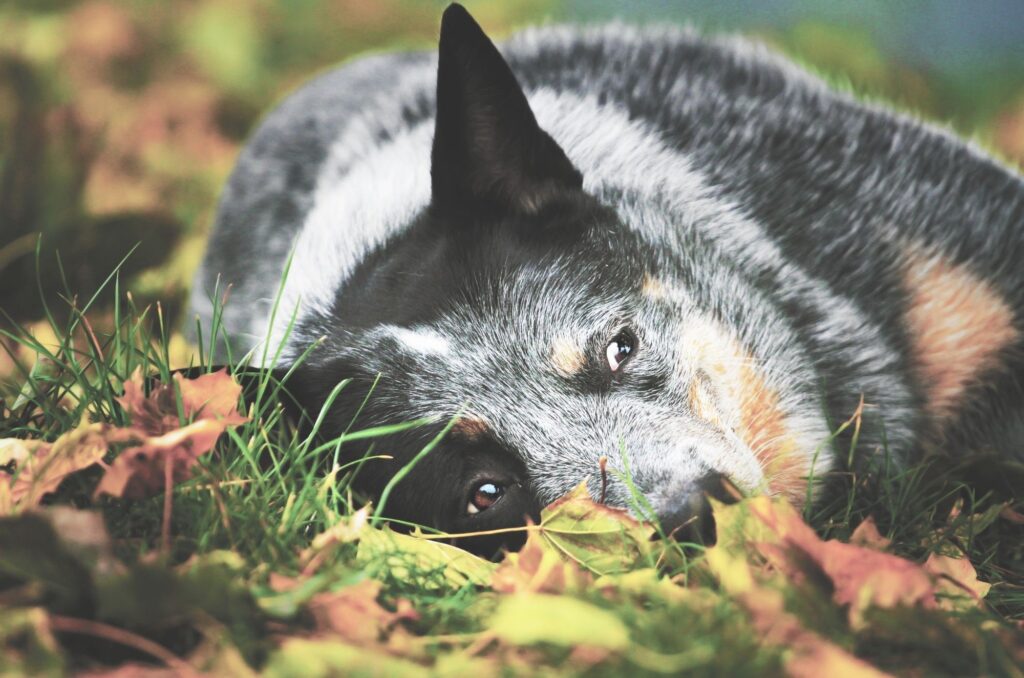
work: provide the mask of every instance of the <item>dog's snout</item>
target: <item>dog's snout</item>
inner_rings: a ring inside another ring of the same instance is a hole
[[[715,522],[709,497],[725,503],[733,503],[736,499],[734,492],[730,492],[730,483],[723,474],[716,472],[709,472],[697,480],[688,483],[678,491],[665,495],[656,508],[660,524],[665,535],[681,542],[690,542],[707,546],[713,545],[716,540]]]

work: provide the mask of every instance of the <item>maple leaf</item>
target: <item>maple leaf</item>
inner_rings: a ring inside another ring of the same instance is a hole
[[[317,594],[310,600],[308,608],[316,621],[318,629],[335,634],[354,644],[365,645],[376,643],[401,620],[415,620],[420,617],[407,600],[399,598],[396,611],[392,612],[381,606],[378,600],[382,587],[379,581],[369,579],[338,590]]]
[[[550,644],[565,647],[589,646],[616,652],[625,651],[631,644],[629,628],[613,613],[590,603],[570,597],[533,593],[522,593],[517,595],[503,597],[488,624],[489,631],[499,638],[512,645]]]
[[[807,564],[812,564],[832,582],[832,598],[838,605],[848,606],[850,623],[855,628],[863,627],[865,611],[870,607],[919,606],[930,608],[936,607],[935,590],[932,578],[920,565],[897,556],[834,540],[824,541],[804,522],[796,510],[787,502],[764,497],[757,497],[732,507],[715,504],[716,524],[722,525],[727,539],[709,550],[709,563],[720,569],[720,575],[744,582],[739,590],[751,590],[755,585],[751,570],[735,560],[723,558],[723,554],[744,550],[743,543],[736,541],[746,532],[750,538],[747,542],[774,568],[792,580],[803,581],[808,580]]]
[[[798,617],[786,611],[782,594],[778,591],[766,588],[759,588],[739,596],[740,601],[750,614],[755,629],[767,644],[787,648],[788,654],[786,665],[787,674],[796,678],[816,678],[820,676],[842,676],[852,678],[875,678],[887,675],[816,633],[804,627]]]
[[[932,553],[923,565],[924,569],[935,577],[938,591],[941,595],[938,601],[940,607],[949,610],[966,610],[980,606],[984,597],[988,594],[991,585],[978,579],[976,571],[969,559],[965,557],[955,558]]]
[[[850,543],[856,545],[871,548],[875,550],[882,551],[887,550],[891,545],[892,541],[881,534],[878,529],[873,517],[869,517],[860,523],[850,536]]]
[[[64,479],[76,472],[100,462],[107,451],[106,424],[89,423],[85,417],[79,426],[57,438],[53,443],[35,440],[8,439],[0,440],[0,467],[8,466],[13,469],[9,472],[0,470],[0,514],[10,513],[39,505],[44,496],[55,491]]]
[[[532,530],[525,545],[516,553],[508,553],[495,571],[492,578],[492,588],[496,591],[504,593],[532,592],[557,593],[583,590],[593,581],[591,575],[579,567],[574,561],[565,559],[561,552],[555,550],[536,532]]]
[[[152,390],[147,398],[144,394],[141,368],[125,384],[125,394],[118,400],[133,421],[130,427],[114,431],[107,437],[120,442],[132,441],[139,443],[124,450],[107,469],[96,490],[96,495],[104,493],[112,496],[138,499],[154,495],[165,489],[169,480],[172,485],[191,478],[191,470],[199,457],[213,449],[218,438],[229,427],[249,420],[237,413],[237,401],[242,389],[225,370],[188,380],[175,373],[173,385],[160,384]],[[180,393],[182,415],[193,422],[181,427],[178,413],[178,397]]]
[[[585,481],[568,494],[542,509],[540,522],[535,530],[549,546],[585,569],[599,575],[622,573],[650,563],[654,549],[651,539],[653,531],[649,526],[634,519],[626,510],[612,507],[592,501]]]
[[[446,585],[456,590],[468,584],[479,586],[488,586],[496,565],[455,546],[417,536],[398,533],[386,527],[380,529],[372,528],[364,529],[360,535],[357,552],[357,561],[364,566],[385,563],[394,577],[407,578],[418,572],[442,572]],[[421,581],[423,588],[436,588],[438,584],[433,578]]]

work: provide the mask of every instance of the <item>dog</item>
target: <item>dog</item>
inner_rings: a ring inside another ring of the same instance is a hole
[[[802,504],[817,497],[831,471],[880,463],[897,470],[930,452],[1024,456],[1024,183],[1019,175],[945,131],[841,93],[762,46],[737,37],[706,37],[675,27],[549,27],[526,30],[497,49],[465,9],[453,4],[443,13],[438,53],[383,54],[355,61],[312,80],[268,115],[243,151],[223,194],[209,248],[195,285],[192,306],[205,327],[221,322],[228,349],[292,371],[291,385],[307,412],[324,411],[321,434],[421,419],[433,422],[375,441],[376,458],[361,465],[356,485],[378,497],[399,469],[415,463],[389,496],[386,515],[458,534],[517,526],[585,479],[595,499],[657,519],[668,534],[707,519],[707,499],[727,482],[743,493],[772,493]],[[216,312],[212,300],[231,288],[227,304]]]

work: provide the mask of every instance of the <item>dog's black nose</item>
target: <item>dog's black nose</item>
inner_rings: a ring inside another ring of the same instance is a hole
[[[681,496],[674,497],[658,515],[664,534],[680,542],[690,542],[707,546],[715,545],[716,537],[715,524],[709,497],[725,503],[734,503],[738,498],[724,474],[713,472],[706,475],[696,482],[689,485],[689,489]]]

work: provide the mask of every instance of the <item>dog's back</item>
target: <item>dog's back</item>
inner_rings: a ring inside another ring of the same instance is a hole
[[[538,120],[583,175],[583,188],[656,250],[685,261],[683,281],[651,275],[643,283],[650,298],[688,288],[744,348],[734,359],[753,361],[793,343],[809,364],[808,381],[818,380],[827,420],[832,427],[853,414],[862,396],[871,421],[860,444],[873,453],[885,446],[900,458],[933,445],[1020,455],[1024,441],[1024,364],[1021,360],[1024,299],[1024,181],[950,134],[837,93],[769,51],[739,39],[705,39],[689,31],[666,28],[641,30],[617,25],[591,29],[545,28],[520,33],[502,49]],[[329,328],[322,318],[333,313],[339,292],[365,260],[397,240],[431,201],[431,141],[434,130],[436,54],[374,56],[328,72],[288,99],[266,119],[243,153],[225,194],[193,304],[207,322],[215,280],[232,286],[224,320],[237,349],[248,350],[268,336],[271,350],[283,343],[286,362]],[[755,326],[732,309],[770,305],[794,332],[774,337],[771,322]],[[752,283],[736,290],[714,283],[729,271]],[[295,248],[275,319],[269,319],[291,248]]]

